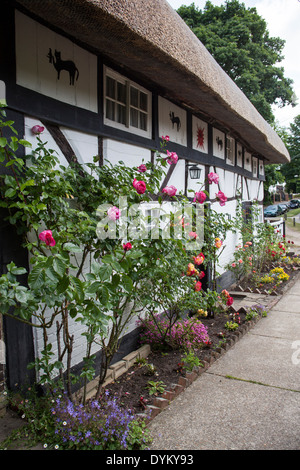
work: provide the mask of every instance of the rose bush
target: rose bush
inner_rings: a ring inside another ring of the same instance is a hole
[[[218,235],[223,241],[228,225],[221,229],[219,214],[212,240],[210,224],[214,213],[209,209],[206,214],[206,238],[203,253],[194,253],[199,265],[203,266],[200,272],[192,265],[188,275],[183,275],[190,258],[185,249],[184,240],[172,236],[168,239],[129,239],[123,232],[122,220],[126,211],[115,198],[126,198],[128,211],[142,202],[149,202],[158,194],[168,166],[177,164],[178,156],[165,148],[169,136],[163,137],[161,151],[156,154],[155,165],[149,162],[131,169],[121,162],[117,165],[92,163],[87,164],[88,172],[75,163],[67,167],[62,166],[54,152],[47,149],[41,138],[44,129],[35,126],[36,148],[22,158],[17,157],[15,153],[20,146],[31,146],[27,142],[14,136],[10,140],[2,135],[0,149],[1,163],[7,168],[13,168],[13,174],[1,175],[1,206],[8,211],[8,222],[17,226],[24,239],[24,245],[30,254],[31,264],[27,286],[21,285],[17,277],[26,271],[10,262],[7,273],[0,277],[0,303],[2,312],[38,329],[44,348],[39,353],[33,365],[38,371],[38,379],[43,386],[52,390],[58,377],[72,399],[72,360],[77,338],[71,333],[70,324],[76,322],[82,324],[86,343],[86,352],[81,370],[77,375],[77,387],[83,387],[83,402],[87,383],[97,375],[99,396],[112,357],[119,347],[121,338],[132,318],[140,313],[155,316],[163,311],[168,320],[169,330],[175,325],[187,304],[199,309],[199,299],[205,297],[200,280],[213,258],[216,248],[212,242]],[[208,196],[206,192],[200,191],[193,196],[196,203],[203,204]],[[60,346],[53,347],[49,340],[49,329],[55,332]],[[175,186],[166,186],[163,193],[177,199]],[[7,126],[2,119],[0,128],[7,127],[15,134],[11,121]],[[189,234],[191,239],[198,236],[191,224]],[[210,184],[218,182],[217,174],[210,175]],[[187,200],[181,195],[177,200],[183,204]]]

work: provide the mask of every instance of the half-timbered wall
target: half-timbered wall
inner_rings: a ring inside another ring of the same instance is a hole
[[[174,185],[181,193],[191,197],[204,185],[205,174],[211,170],[219,175],[219,184],[208,187],[213,210],[228,213],[230,218],[235,216],[238,197],[243,201],[263,201],[264,155],[252,155],[251,150],[220,124],[207,122],[201,114],[197,115],[166,98],[162,90],[152,90],[148,83],[143,83],[129,70],[125,71],[110,63],[70,38],[46,25],[40,23],[21,12],[6,6],[8,23],[4,32],[10,39],[7,43],[13,60],[7,61],[7,67],[0,71],[0,100],[6,99],[9,108],[18,111],[24,118],[22,129],[25,138],[34,145],[36,137],[31,133],[32,125],[39,124],[46,127],[41,139],[48,142],[48,147],[56,151],[62,164],[66,166],[74,154],[82,166],[93,161],[93,155],[100,155],[100,164],[107,160],[116,165],[120,160],[129,166],[136,166],[153,158],[153,150],[159,149],[160,137],[168,135],[170,139],[168,150],[177,152],[179,159],[177,166],[173,166],[164,183]],[[225,241],[226,247],[220,259],[219,271],[222,275],[238,241],[238,235],[229,234]],[[187,169],[190,163],[197,163],[202,170],[200,180],[191,180]],[[85,348],[75,341],[77,348],[74,352],[73,364],[81,363]],[[223,208],[215,200],[216,194],[221,189],[229,199]],[[41,337],[35,332],[35,355],[41,351]],[[82,331],[77,323],[70,327],[78,339]],[[49,333],[49,340],[55,342],[55,331]],[[133,321],[127,333],[136,328]]]

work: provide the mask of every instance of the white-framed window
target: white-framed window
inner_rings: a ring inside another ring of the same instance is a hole
[[[151,137],[151,93],[139,85],[114,71],[108,68],[104,68],[104,124],[121,129],[146,137]]]
[[[235,164],[235,143],[234,139],[230,137],[226,137],[226,163],[233,165]]]

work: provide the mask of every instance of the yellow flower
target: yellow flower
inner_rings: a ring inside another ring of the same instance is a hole
[[[198,314],[201,316],[207,317],[207,311],[205,311],[202,309],[198,309]]]

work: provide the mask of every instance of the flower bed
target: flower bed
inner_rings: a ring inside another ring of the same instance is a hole
[[[204,371],[211,362],[225,352],[249,327],[266,313],[266,309],[261,306],[255,306],[255,308],[243,309],[240,314],[233,311],[217,315],[213,318],[204,317],[200,320],[209,338],[200,348],[193,349],[194,353],[187,359],[183,349],[174,349],[162,350],[155,346],[157,342],[152,342],[152,350],[146,360],[137,361],[135,365],[113,383],[107,386],[107,390],[116,397],[118,397],[123,407],[133,410],[136,414],[142,413],[146,415],[152,410],[152,418],[157,412],[158,404],[167,404],[156,399],[167,397],[167,401],[175,396],[178,390],[184,388],[184,379],[190,376],[191,372],[197,371],[197,375]],[[149,382],[152,382],[152,391],[155,387],[153,383],[161,390],[149,394]],[[238,328],[231,329],[224,327],[227,322],[236,323]]]

